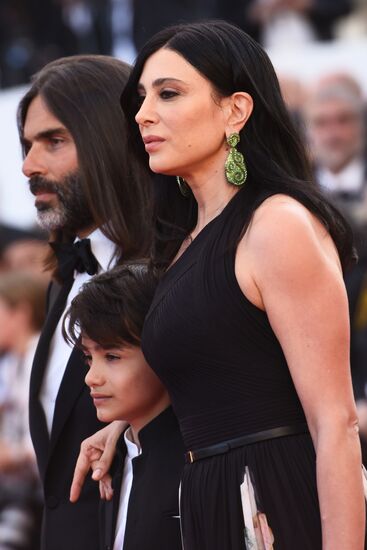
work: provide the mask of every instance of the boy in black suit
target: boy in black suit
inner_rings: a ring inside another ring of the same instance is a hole
[[[101,548],[119,550],[180,550],[181,546],[178,500],[179,481],[183,465],[184,449],[176,419],[169,404],[169,398],[165,389],[155,374],[147,364],[140,348],[140,338],[144,318],[149,308],[156,287],[156,277],[150,272],[145,264],[140,262],[126,264],[93,278],[83,286],[82,290],[74,299],[68,312],[65,337],[82,347],[89,368],[85,380],[90,389],[99,420],[109,422],[118,419],[127,421],[130,426],[119,439],[113,470],[113,499],[101,504]],[[105,497],[108,489],[101,483],[101,496]]]

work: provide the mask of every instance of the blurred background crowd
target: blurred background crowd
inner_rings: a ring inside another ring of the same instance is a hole
[[[367,110],[366,105],[367,89],[365,67],[357,59],[367,59],[367,0],[0,0],[0,214],[0,549],[38,549],[39,508],[40,498],[33,453],[28,433],[27,394],[33,353],[44,318],[48,276],[43,269],[43,259],[47,249],[46,237],[34,224],[34,208],[21,173],[20,148],[16,142],[15,105],[33,74],[51,59],[78,53],[96,53],[113,55],[130,62],[146,39],[168,24],[206,18],[222,18],[236,23],[263,44],[275,64],[286,103],[307,143],[317,183],[325,194],[342,210],[354,229],[359,262],[346,276],[352,329],[351,348],[352,375],[360,419],[361,435],[367,439],[367,143],[366,138]],[[325,52],[343,62],[319,64]],[[25,192],[19,199],[16,193],[18,187]]]
[[[189,21],[202,18],[222,18],[236,23],[268,48],[280,41],[302,41],[327,40],[350,33],[367,32],[365,0],[145,0],[2,0],[0,7],[0,84],[4,87],[25,83],[34,72],[51,59],[79,52],[117,54],[125,48],[139,49],[149,37],[162,27],[178,21]]]

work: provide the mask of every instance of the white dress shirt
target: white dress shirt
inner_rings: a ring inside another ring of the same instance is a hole
[[[49,433],[51,433],[56,401],[58,393],[67,364],[73,348],[65,341],[62,335],[62,326],[64,315],[62,315],[54,333],[50,346],[48,361],[40,393],[40,400],[44,410]],[[98,273],[108,270],[114,260],[115,245],[104,235],[100,229],[96,229],[88,237],[91,243],[91,249],[99,264]],[[70,306],[72,300],[78,293],[82,285],[92,277],[87,273],[80,273],[75,270],[75,275],[74,282],[67,299],[65,310]]]
[[[317,170],[317,177],[321,187],[332,193],[345,192],[357,193],[362,190],[365,182],[365,165],[362,159],[355,159],[337,173],[333,173],[324,167]]]
[[[124,463],[123,477],[122,480],[118,514],[116,526],[116,535],[114,543],[113,550],[123,550],[125,532],[127,519],[128,507],[133,478],[133,469],[132,460],[136,457],[141,454],[141,448],[132,441],[131,440],[131,430],[129,427],[124,434],[124,439],[126,447],[126,455]]]

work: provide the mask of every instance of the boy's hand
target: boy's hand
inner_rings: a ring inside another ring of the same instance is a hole
[[[96,481],[100,481],[100,491],[101,497],[110,500],[112,496],[111,479],[108,472],[115,454],[116,443],[123,430],[127,427],[127,423],[123,421],[115,421],[110,424],[82,442],[78,459],[76,465],[70,492],[70,501],[75,502],[78,500],[87,474],[92,468],[92,478]]]

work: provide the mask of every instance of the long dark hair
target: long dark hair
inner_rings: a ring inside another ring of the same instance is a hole
[[[45,66],[34,78],[31,87],[20,102],[17,115],[19,134],[22,141],[24,130],[24,126],[29,106],[36,96],[41,96],[50,111],[70,132],[76,145],[80,174],[84,192],[95,222],[107,237],[116,244],[117,260],[140,257],[148,252],[152,236],[151,221],[152,217],[151,190],[150,177],[142,165],[130,156],[126,120],[120,106],[120,96],[130,74],[130,66],[123,62],[108,56],[82,55],[58,59]],[[70,235],[65,231],[59,231],[51,236],[53,240],[71,241],[75,235]]]
[[[132,140],[135,144],[135,153],[146,165],[147,159],[134,119],[138,106],[137,86],[146,60],[160,48],[167,48],[179,54],[210,81],[219,97],[227,97],[238,91],[248,92],[253,97],[254,111],[242,131],[239,148],[246,158],[249,176],[246,186],[252,186],[255,193],[264,194],[285,193],[297,199],[319,218],[329,231],[337,247],[343,266],[347,266],[354,257],[351,230],[341,215],[319,192],[313,178],[311,168],[301,139],[295,128],[282,98],[277,77],[268,56],[257,42],[236,26],[223,21],[211,21],[170,27],[158,33],[148,41],[139,54],[122,97],[122,104],[129,122]],[[165,176],[160,184],[157,207],[158,225],[158,237],[156,242],[155,257],[158,263],[167,264],[175,254],[183,235],[189,233],[195,225],[197,213],[196,202],[193,196],[188,199],[181,196],[177,186]],[[243,234],[250,220],[236,216],[242,226],[234,229],[234,234]],[[239,199],[237,208],[243,208],[243,203]],[[178,224],[182,229],[181,234],[177,230]]]

